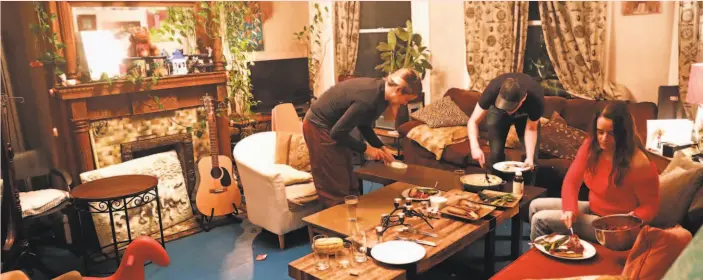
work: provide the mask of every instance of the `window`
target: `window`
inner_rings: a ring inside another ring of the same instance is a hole
[[[357,62],[355,68],[355,75],[365,77],[383,77],[384,73],[382,71],[373,69],[383,62],[380,57],[380,53],[376,49],[379,43],[387,41],[387,33],[393,28],[405,26],[406,21],[411,20],[411,5],[410,1],[360,1],[360,29]]]
[[[523,72],[535,78],[545,90],[545,94],[554,96],[571,97],[564,89],[559,81],[547,51],[543,34],[539,10],[538,1],[530,1],[529,5],[528,20],[528,26],[525,53],[523,68]]]

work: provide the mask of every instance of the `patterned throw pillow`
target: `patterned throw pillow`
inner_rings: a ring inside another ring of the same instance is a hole
[[[303,135],[298,133],[282,132],[276,132],[275,159],[275,164],[286,164],[298,170],[307,172],[311,171],[309,152],[306,145]]]
[[[556,112],[554,112],[550,121],[543,125],[540,133],[539,148],[541,153],[556,158],[573,160],[583,142],[588,136],[587,132],[581,130],[573,127],[568,126],[565,120]]]
[[[457,126],[466,126],[469,118],[449,96],[446,96],[436,102],[434,102],[427,106],[411,114],[412,118],[423,122],[431,128],[435,128]]]

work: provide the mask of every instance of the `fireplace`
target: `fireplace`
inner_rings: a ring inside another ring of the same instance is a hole
[[[192,135],[187,133],[174,135],[153,138],[126,143],[121,144],[121,158],[123,162],[137,158],[171,150],[175,150],[181,163],[183,174],[188,192],[191,197],[196,183],[196,171],[195,167],[193,143]]]
[[[108,255],[112,254],[110,224],[113,219],[118,240],[126,240],[128,230],[133,237],[147,234],[159,239],[158,225],[156,216],[157,212],[163,221],[165,242],[200,232],[200,228],[196,218],[196,211],[194,205],[194,192],[196,181],[196,172],[194,156],[193,137],[189,132],[173,135],[145,139],[119,144],[122,162],[92,171],[82,173],[80,178],[84,181],[90,181],[102,178],[130,174],[139,174],[155,176],[159,177],[159,197],[161,201],[161,212],[154,211],[154,205],[148,204],[129,210],[129,217],[119,212],[114,214],[111,220],[109,214],[94,214],[89,218],[95,231],[89,235],[90,242],[97,248],[103,248],[102,253]],[[126,219],[130,220],[131,228],[126,228]],[[106,255],[99,255],[95,260],[99,260]],[[122,245],[120,250],[125,249]]]

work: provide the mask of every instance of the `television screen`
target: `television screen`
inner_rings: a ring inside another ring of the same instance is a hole
[[[313,95],[309,85],[308,58],[294,58],[292,59],[282,59],[276,60],[256,61],[250,67],[251,74],[252,92],[254,99],[261,102],[257,105],[251,108],[253,112],[270,113],[274,106],[283,103],[292,103],[295,105],[302,105],[310,102],[310,96]]]

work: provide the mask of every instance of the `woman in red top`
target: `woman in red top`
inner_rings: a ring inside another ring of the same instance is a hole
[[[596,242],[592,221],[601,216],[616,214],[626,214],[633,215],[648,223],[655,217],[659,207],[659,180],[657,167],[648,158],[644,147],[636,133],[632,116],[624,102],[617,101],[608,104],[594,116],[588,138],[584,141],[567,173],[562,186],[562,198],[544,198],[535,200],[530,204],[531,239],[554,232],[569,233],[569,227],[583,239]],[[579,190],[584,181],[589,190],[589,201],[578,201]]]

